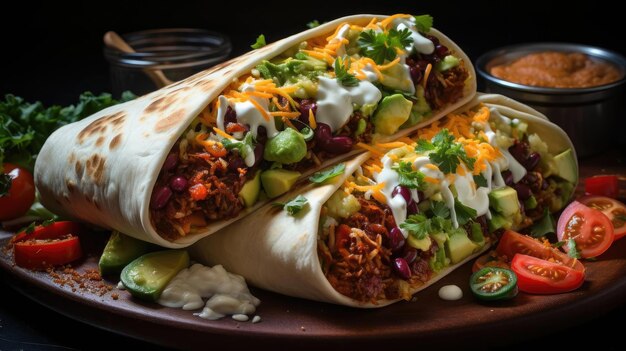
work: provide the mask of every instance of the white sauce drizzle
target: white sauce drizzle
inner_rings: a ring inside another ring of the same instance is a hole
[[[445,285],[439,289],[438,294],[441,299],[449,301],[460,300],[463,296],[463,292],[459,286],[455,285]]]
[[[392,169],[393,161],[387,155],[382,158],[383,168],[381,172],[374,175],[376,182],[380,184],[384,182],[385,184],[381,191],[387,200],[387,204],[392,211],[395,221],[399,224],[405,222],[407,214],[407,204],[403,196],[399,194],[392,196],[393,189],[399,184],[399,175],[396,171]],[[408,232],[404,229],[400,228],[405,238],[408,238]]]
[[[210,268],[197,263],[190,267],[179,272],[167,285],[157,302],[162,305],[168,307],[181,308],[185,310],[195,310],[204,307],[200,313],[195,314],[202,318],[214,320],[229,315],[242,314],[246,315],[253,314],[261,301],[251,294],[243,277],[227,272],[220,264]],[[204,304],[203,298],[210,298]]]
[[[432,54],[435,48],[433,42],[427,38],[421,35],[417,30],[415,26],[415,20],[412,16],[408,19],[404,18],[399,18],[394,20],[393,23],[398,31],[399,30],[408,29],[411,33],[412,44],[408,45],[405,49],[410,52],[415,49],[418,52],[424,54]]]
[[[341,27],[337,33],[336,37],[332,40],[335,41],[344,39],[347,34],[348,34],[350,27],[350,25],[346,24]],[[342,57],[346,55],[345,44],[342,44],[336,51],[338,57]]]

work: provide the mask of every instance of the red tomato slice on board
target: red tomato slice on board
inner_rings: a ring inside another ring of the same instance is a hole
[[[50,267],[62,265],[72,262],[80,258],[82,254],[79,238],[75,236],[70,235],[62,238],[42,240],[30,240],[17,242],[14,246],[14,257],[16,265],[25,268],[35,270],[44,270]]]
[[[600,211],[606,215],[612,222],[614,229],[615,240],[622,238],[626,235],[626,205],[612,198],[603,196],[587,196],[577,200],[587,206]]]
[[[551,262],[527,255],[520,254],[516,254],[511,263],[511,269],[516,273],[518,280],[518,286],[519,290],[527,293],[538,294],[553,294],[567,292],[577,289],[584,283],[584,272],[556,263]]]
[[[26,240],[37,240],[56,239],[69,234],[76,236],[83,233],[85,229],[81,224],[69,221],[60,221],[58,222],[54,222],[48,225],[40,225],[35,227],[32,233],[20,232],[18,233],[10,240],[14,243]]]
[[[607,196],[613,198],[617,198],[619,194],[619,179],[617,175],[599,175],[595,176],[589,177],[584,180],[585,186],[585,194],[590,195]]]
[[[547,245],[531,237],[510,230],[506,230],[502,236],[495,251],[500,255],[506,256],[509,260],[517,254],[522,254],[531,256],[573,268],[576,270],[584,271],[585,269],[582,263],[578,260],[567,255],[555,248]]]
[[[613,226],[609,218],[600,211],[589,207],[575,200],[565,208],[558,221],[557,228],[557,236],[560,241],[567,241],[571,238],[574,240],[582,258],[589,258],[598,256],[605,252],[611,245],[614,239],[614,233]],[[569,250],[568,245],[561,246],[567,251]]]

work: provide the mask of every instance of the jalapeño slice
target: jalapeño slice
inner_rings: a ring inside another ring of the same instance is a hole
[[[470,279],[470,287],[474,295],[481,300],[490,301],[508,299],[515,297],[518,292],[517,281],[517,277],[515,273],[509,269],[497,267],[485,267],[474,273],[472,275]]]

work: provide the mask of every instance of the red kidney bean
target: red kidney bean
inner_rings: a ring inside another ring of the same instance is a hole
[[[500,173],[506,185],[510,186],[514,184],[514,178],[512,173],[510,170],[506,170]]]
[[[229,123],[237,123],[236,113],[235,109],[234,111],[230,106],[228,106],[224,117],[224,124],[226,125]]]
[[[397,227],[393,227],[388,233],[388,240],[389,248],[393,251],[395,252],[399,250],[403,247],[405,243],[405,239],[403,234],[399,228]]]
[[[520,182],[519,182],[513,186],[517,193],[519,199],[523,201],[524,201],[531,197],[532,195],[531,189],[527,185]]]
[[[425,200],[423,191],[418,190],[417,192],[418,200],[417,202],[420,203]]]
[[[396,273],[403,279],[406,280],[410,279],[411,275],[411,271],[409,266],[406,260],[403,258],[398,257],[394,259],[394,263],[393,268]]]
[[[167,172],[172,170],[177,166],[179,158],[178,153],[174,152],[171,152],[167,157],[163,165],[163,170]]]
[[[541,188],[542,190],[546,190],[549,186],[549,184],[547,180],[545,179],[542,180]]]
[[[328,142],[332,137],[332,134],[330,126],[324,123],[317,123],[317,127],[315,130],[314,135],[316,143],[320,144],[324,144]]]
[[[430,40],[435,46],[440,44],[440,43],[439,39],[432,35],[426,35],[426,38]]]
[[[392,197],[394,197],[399,194],[403,197],[406,203],[408,204],[412,202],[411,191],[406,187],[402,186],[398,185],[400,186],[396,186],[392,192]]]
[[[417,256],[417,249],[414,248],[408,245],[405,245],[403,250],[402,257],[405,261],[409,264],[413,263],[416,260]]]
[[[188,181],[184,176],[174,176],[170,181],[170,188],[175,191],[180,192],[182,192],[187,189]]]
[[[407,214],[410,215],[417,214],[419,213],[419,209],[416,202],[414,200],[407,205]]]
[[[346,153],[352,150],[354,142],[353,142],[352,138],[345,136],[336,136],[329,140],[326,146],[326,151],[336,154],[341,154]]]
[[[449,51],[447,47],[443,45],[437,45],[435,48],[435,52],[438,57],[442,59],[449,54]]]
[[[252,167],[255,167],[260,164],[263,160],[264,149],[264,145],[260,143],[257,143],[254,148],[254,153],[255,159],[254,163]]]
[[[531,171],[535,169],[539,162],[541,158],[540,154],[536,152],[532,152],[534,153],[531,153],[523,164],[526,169],[526,170]]]
[[[528,157],[528,144],[521,142],[516,141],[512,146],[508,149],[511,154],[520,164],[524,164],[524,163]]]
[[[302,122],[308,126],[309,126],[309,110],[313,110],[312,111],[314,115],[317,113],[317,107],[316,100],[312,99],[303,99],[299,102],[300,104],[299,109],[300,115],[298,119]]]
[[[409,67],[411,78],[414,84],[414,85],[418,85],[422,80],[423,76],[421,72],[417,66],[413,66],[409,65]]]
[[[267,131],[265,127],[263,126],[259,126],[257,130],[256,142],[264,145],[266,143],[267,139]]]
[[[234,157],[229,161],[228,165],[228,169],[232,172],[238,172],[236,171],[240,168],[247,168],[247,167],[244,161],[241,157]]]
[[[150,204],[151,208],[156,210],[164,208],[166,206],[172,195],[172,192],[170,188],[166,186],[161,186],[153,191]]]

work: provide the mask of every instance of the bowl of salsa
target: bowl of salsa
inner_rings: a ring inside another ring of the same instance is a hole
[[[502,94],[527,104],[542,112],[552,121],[562,127],[572,140],[580,157],[599,153],[616,144],[616,130],[623,129],[626,122],[617,116],[623,116],[624,108],[623,88],[626,81],[626,59],[617,53],[601,48],[578,44],[558,43],[531,43],[504,47],[490,51],[480,56],[476,62],[476,67],[486,92]]]

